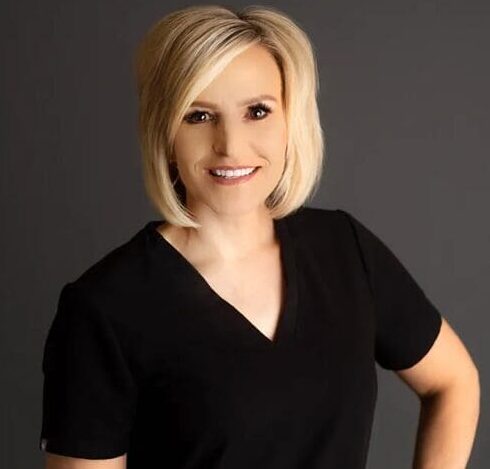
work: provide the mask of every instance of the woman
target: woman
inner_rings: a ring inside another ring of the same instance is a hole
[[[417,467],[464,467],[472,445],[478,412],[479,391],[477,370],[463,344],[395,255],[374,233],[345,210],[307,208],[305,204],[317,188],[322,168],[323,141],[316,101],[317,73],[313,50],[304,32],[285,15],[271,8],[249,7],[238,13],[221,6],[189,7],[166,16],[149,31],[137,53],[137,77],[140,106],[140,130],[146,188],[163,220],[152,220],[127,241],[62,288],[55,318],[46,340],[43,363],[44,379],[43,424],[40,440],[48,468],[253,468],[270,469],[365,468],[377,388],[375,363],[397,372],[421,398],[421,423],[416,454]]]

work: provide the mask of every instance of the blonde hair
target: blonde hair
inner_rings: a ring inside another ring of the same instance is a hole
[[[237,55],[256,44],[260,44],[271,53],[279,67],[282,79],[283,99],[288,131],[288,138],[285,167],[281,179],[265,202],[273,219],[281,218],[296,210],[317,191],[322,173],[324,142],[316,98],[319,87],[317,65],[312,45],[301,28],[283,13],[274,8],[251,5],[238,11],[219,5],[189,6],[168,14],[151,27],[137,48],[134,62],[139,102],[139,137],[143,161],[143,176],[146,190],[150,200],[166,221],[175,225],[197,228],[201,227],[185,205],[185,188],[180,180],[174,185],[178,175],[174,166],[169,163],[173,155],[173,144],[177,130],[188,108],[194,100]]]

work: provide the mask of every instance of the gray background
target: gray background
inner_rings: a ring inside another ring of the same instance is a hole
[[[390,246],[462,338],[479,367],[482,387],[482,412],[469,468],[485,468],[490,460],[490,438],[487,388],[489,363],[488,340],[490,269],[489,162],[490,7],[483,1],[454,1],[334,0],[318,4],[303,2],[269,2],[292,16],[309,34],[318,56],[321,79],[320,106],[327,142],[327,161],[321,189],[310,206],[349,209]],[[130,66],[134,47],[148,27],[165,14],[188,3],[165,1],[3,1],[0,14],[2,58],[1,83],[1,232],[0,257],[2,395],[1,400],[0,466],[11,468],[41,467],[42,455],[37,445],[40,430],[42,381],[41,366],[42,347],[62,284],[73,278],[156,216],[143,191],[136,128],[136,94]],[[418,399],[394,373],[378,368],[379,391],[369,459],[369,468],[410,468],[418,416]]]

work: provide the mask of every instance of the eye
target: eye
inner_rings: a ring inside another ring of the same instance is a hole
[[[249,113],[253,114],[257,112],[263,113],[256,118],[252,118],[252,120],[263,120],[266,116],[272,112],[270,107],[264,103],[259,103],[248,107]],[[188,114],[183,119],[190,124],[195,124],[207,121],[203,117],[204,115],[209,114],[207,111],[200,111],[198,110]]]
[[[260,120],[264,119],[267,115],[271,113],[271,108],[267,105],[264,103],[259,103],[255,105],[249,107],[249,111],[250,110],[253,112],[259,111],[264,112],[263,117],[258,117],[260,118],[255,120]]]
[[[185,121],[191,124],[194,124],[205,121],[202,118],[203,115],[208,113],[204,111],[194,111],[194,112],[187,114],[184,118]],[[201,117],[197,120],[196,120],[193,118],[197,116]]]

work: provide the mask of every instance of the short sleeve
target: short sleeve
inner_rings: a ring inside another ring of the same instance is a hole
[[[356,239],[364,268],[372,294],[375,310],[376,335],[375,342],[375,358],[378,364],[383,368],[391,370],[397,370],[409,368],[421,360],[430,349],[437,337],[442,323],[442,316],[413,277],[392,251],[383,241],[351,214],[343,210],[337,210],[348,218]]]
[[[61,290],[56,313],[46,338],[42,366],[44,376],[42,410],[42,427],[39,444],[41,450],[66,456],[90,459],[107,459],[123,455],[127,450],[136,398],[136,385],[110,322],[104,314],[91,304],[75,283],[68,283]]]

